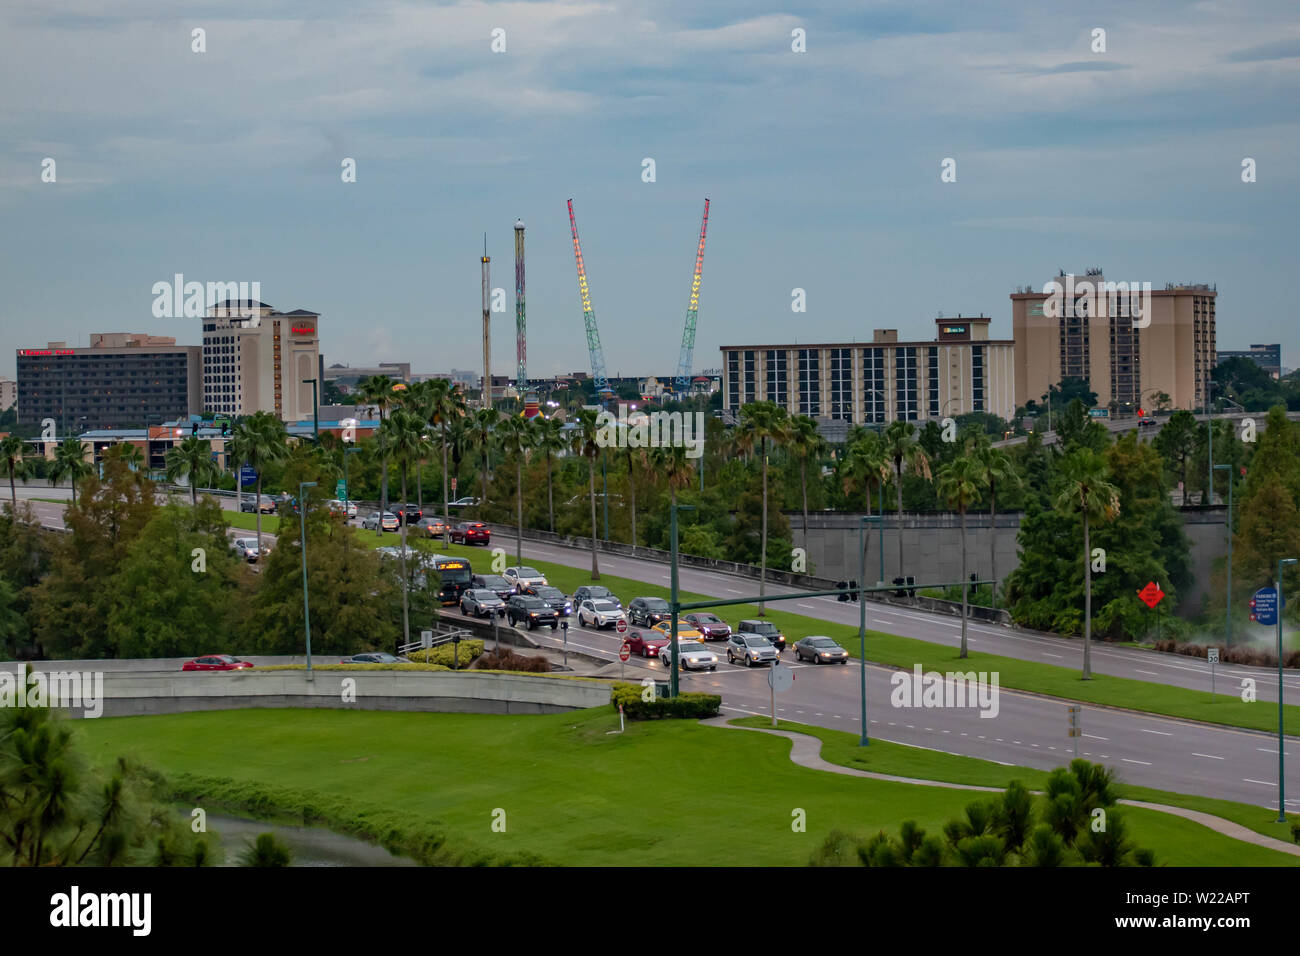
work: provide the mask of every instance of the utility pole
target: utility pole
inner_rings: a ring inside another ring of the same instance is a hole
[[[482,339],[484,375],[483,379],[482,408],[491,408],[490,338],[490,258],[487,253],[486,234],[484,234],[484,253],[481,259],[482,291]]]

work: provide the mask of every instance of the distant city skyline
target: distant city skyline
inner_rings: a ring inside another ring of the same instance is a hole
[[[572,197],[609,375],[669,375],[676,367],[704,198],[712,201],[693,370],[720,367],[719,345],[748,341],[869,341],[872,328],[897,328],[904,339],[928,338],[937,313],[991,316],[993,337],[1010,338],[1013,289],[1098,265],[1116,280],[1217,284],[1220,351],[1280,341],[1285,366],[1300,344],[1284,283],[1296,255],[1299,35],[1290,3],[1102,3],[1079,10],[1012,3],[758,4],[528,4],[230,3],[180,12],[159,0],[126,0],[110,8],[78,0],[54,7],[24,2],[0,11],[0,208],[6,296],[0,310],[0,376],[15,376],[15,351],[59,340],[84,347],[91,333],[129,330],[201,343],[200,319],[154,319],[152,286],[179,273],[199,281],[259,282],[264,302],[318,312],[325,363],[410,362],[413,372],[479,367],[482,234],[506,309],[493,315],[493,374],[514,374],[513,221],[528,223],[528,371],[538,379],[589,368],[565,201]],[[793,290],[804,290],[807,312],[791,312]],[[206,52],[191,52],[194,29],[204,29]],[[792,51],[792,31],[804,31],[807,52]],[[956,182],[942,182],[945,159],[955,160]],[[491,51],[496,28],[505,30],[505,52]],[[55,182],[42,182],[45,159],[55,160]],[[655,182],[643,182],[644,159],[654,159]],[[1253,160],[1256,182],[1242,182],[1244,160]],[[1106,52],[1094,51],[1096,28],[1106,30]]]

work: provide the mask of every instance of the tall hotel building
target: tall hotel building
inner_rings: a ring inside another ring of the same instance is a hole
[[[1019,404],[1041,400],[1050,387],[1068,377],[1087,379],[1100,407],[1124,416],[1153,403],[1151,397],[1162,391],[1170,397],[1174,408],[1195,409],[1205,405],[1207,386],[1216,363],[1215,289],[1208,284],[1172,285],[1150,292],[1150,315],[1136,318],[1142,327],[1135,327],[1126,295],[1096,291],[1107,281],[1100,270],[1091,270],[1083,276],[1059,276],[1055,281],[1064,288],[1074,287],[1074,296],[1061,295],[1060,308],[1044,307],[1049,293],[1024,289],[1011,294],[1015,348],[1015,390]],[[1096,303],[1089,307],[1081,302],[1089,290],[1081,284],[1089,283]]]
[[[244,415],[266,410],[286,422],[312,418],[313,409],[312,385],[303,381],[319,378],[318,314],[304,310],[282,313],[261,302],[249,300],[226,300],[209,308],[203,320],[202,368],[203,410],[229,415]]]
[[[932,341],[899,342],[897,330],[874,330],[872,343],[723,346],[723,408],[735,412],[749,402],[764,400],[775,402],[794,414],[866,425],[887,423],[896,420],[923,421],[974,412],[987,412],[1005,419],[1013,416],[1016,405],[1013,384],[1013,341],[989,339],[989,317],[936,318],[937,338]]]

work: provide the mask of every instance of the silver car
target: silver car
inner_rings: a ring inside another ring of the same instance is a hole
[[[815,664],[828,663],[834,663],[847,664],[849,653],[828,636],[808,636],[794,644],[796,661],[807,660]]]
[[[549,583],[546,578],[541,572],[534,568],[526,566],[508,567],[502,572],[502,576],[518,591],[533,587],[545,586]]]
[[[689,639],[680,639],[673,645],[667,645],[660,653],[660,657],[666,667],[671,666],[671,656],[677,654],[679,668],[690,670],[716,670],[719,660],[717,654],[700,641]]]
[[[579,626],[591,626],[599,629],[616,626],[619,621],[626,621],[626,614],[618,604],[612,601],[597,599],[584,601],[579,605],[578,616]]]
[[[779,658],[778,651],[767,639],[759,635],[748,633],[736,633],[727,640],[727,657],[729,662],[749,666],[762,663],[766,664],[776,662]]]

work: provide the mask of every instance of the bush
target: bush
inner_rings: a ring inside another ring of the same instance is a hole
[[[379,671],[447,671],[452,669],[448,666],[437,664],[409,663],[381,664],[374,663],[339,664],[313,665],[313,671],[351,671],[356,670]],[[290,665],[266,665],[240,672],[224,672],[227,673],[254,674],[272,671],[297,670],[305,670],[305,664],[294,664]]]
[[[1220,662],[1262,667],[1275,667],[1277,663],[1277,656],[1275,652],[1256,645],[1238,645],[1227,647],[1220,645],[1209,645],[1219,647]],[[1206,658],[1208,647],[1204,645],[1167,639],[1154,642],[1154,650],[1202,658]],[[1285,651],[1283,655],[1283,666],[1289,668],[1300,667],[1300,649]]]
[[[412,662],[437,664],[451,668],[454,656],[458,666],[462,668],[468,667],[484,652],[484,641],[480,639],[461,640],[458,645],[448,643],[427,649],[418,649],[406,655]]]
[[[551,665],[549,660],[543,657],[532,657],[517,654],[509,650],[500,650],[479,656],[474,666],[479,669],[525,672],[534,673],[545,673],[551,671]]]
[[[617,681],[613,686],[611,694],[611,706],[617,711],[622,704],[624,715],[633,720],[672,718],[689,719],[704,719],[718,716],[721,704],[721,695],[694,693],[681,693],[675,698],[653,698],[649,701],[642,699],[646,689],[640,685]]]

